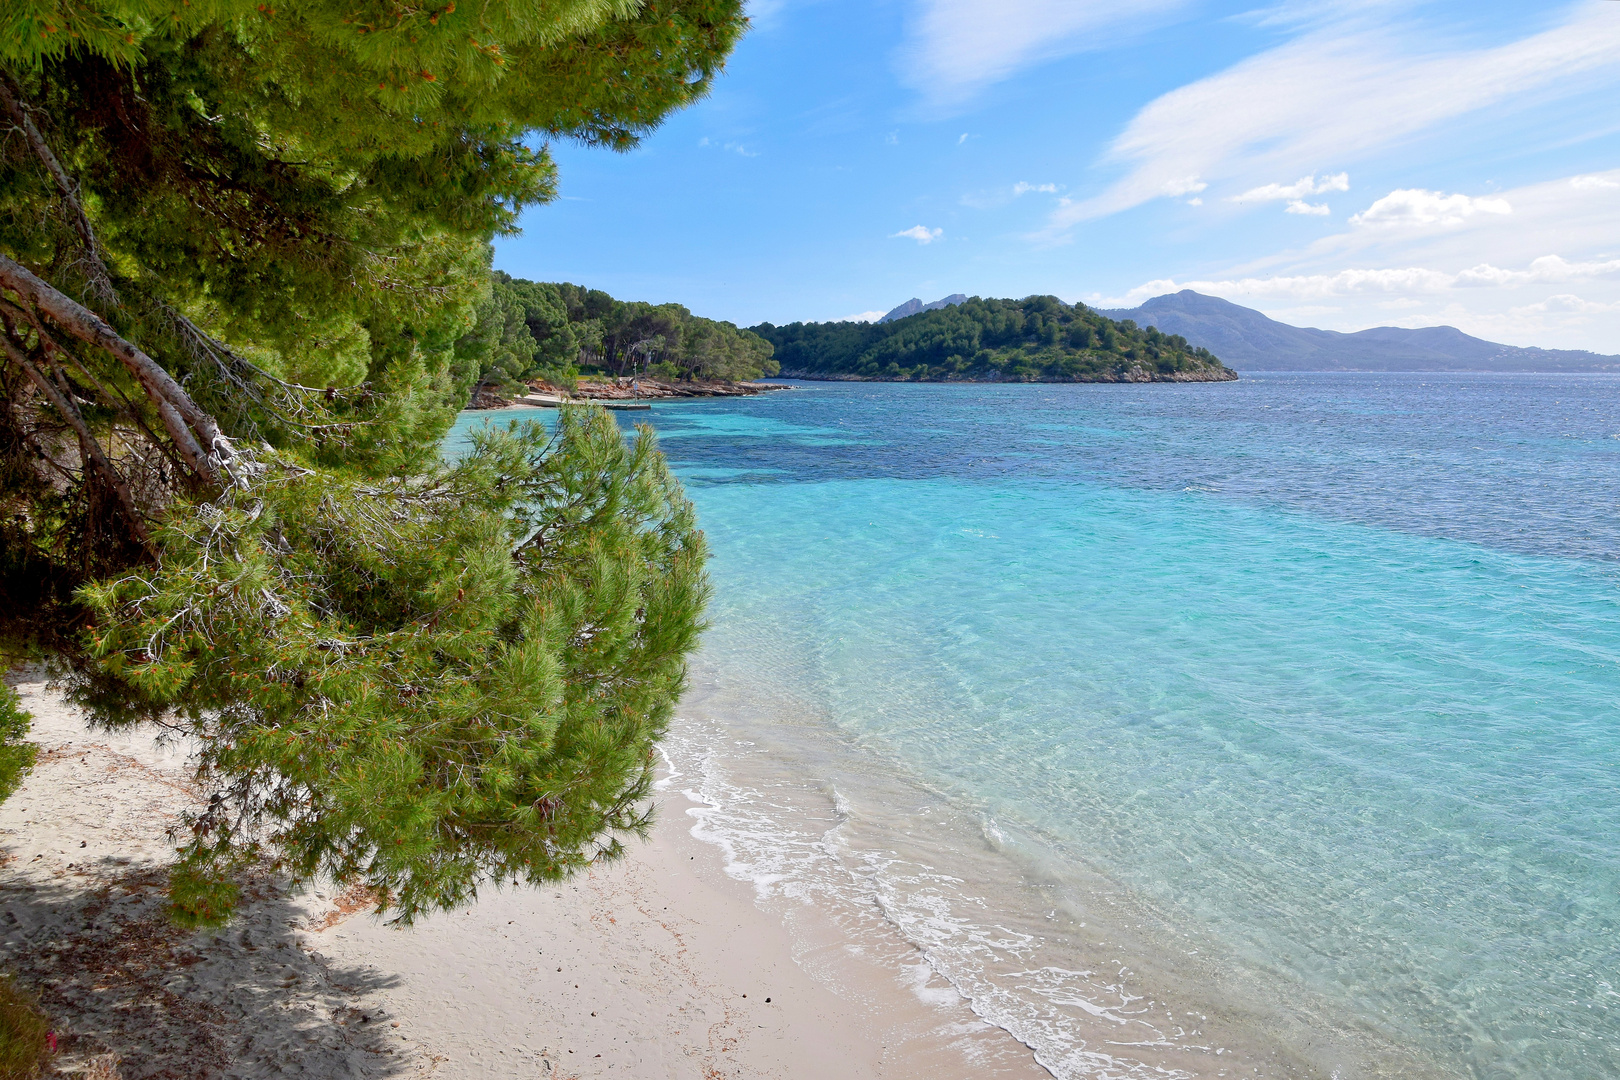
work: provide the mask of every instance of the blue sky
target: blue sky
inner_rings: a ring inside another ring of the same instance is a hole
[[[1453,325],[1498,342],[1620,352],[1620,1],[1594,0],[1540,4],[1363,0],[1254,4],[1161,0],[755,0],[753,24],[709,98],[673,118],[628,155],[558,144],[562,199],[526,213],[523,234],[497,245],[496,265],[524,278],[577,281],[629,299],[682,302],[697,313],[748,324],[852,317],[954,292],[1015,297],[1044,292],[1100,306],[1126,306],[1184,286],[1223,296],[1292,323],[1351,331],[1373,325]]]

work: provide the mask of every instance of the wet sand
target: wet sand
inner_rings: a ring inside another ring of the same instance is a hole
[[[486,891],[474,906],[399,929],[376,919],[364,894],[317,887],[294,894],[272,878],[250,881],[241,914],[221,932],[186,933],[161,919],[165,831],[193,798],[184,746],[159,746],[148,732],[115,735],[87,730],[80,717],[37,682],[21,684],[41,761],[18,793],[0,807],[1,956],[40,996],[58,1028],[64,1070],[115,1058],[120,1076],[523,1077],[883,1077],[897,1080],[1048,1076],[1025,1046],[977,1019],[959,998],[909,987],[888,964],[865,964],[836,927],[798,918],[793,929],[754,902],[753,885],[727,877],[718,848],[692,838],[689,799],[666,791],[650,843],[631,842],[628,858],[556,887]],[[835,953],[842,973],[835,989],[809,974]]]

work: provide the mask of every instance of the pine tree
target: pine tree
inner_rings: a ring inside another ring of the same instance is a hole
[[[198,738],[209,803],[195,815],[172,885],[177,917],[207,923],[229,915],[235,870],[254,858],[373,885],[404,918],[470,900],[481,882],[549,879],[617,851],[621,833],[641,829],[652,751],[679,691],[706,595],[702,534],[647,432],[629,446],[604,413],[568,413],[551,436],[535,425],[484,436],[460,462],[444,461],[436,447],[476,375],[507,334],[490,332],[489,240],[556,191],[549,137],[621,149],[706,90],[744,26],[740,0],[535,0],[417,7],[376,0],[14,0],[0,17],[0,435],[0,654],[47,660],[102,724],[173,724]]]

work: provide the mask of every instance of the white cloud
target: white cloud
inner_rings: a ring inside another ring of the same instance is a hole
[[[1325,204],[1311,204],[1297,199],[1289,202],[1285,207],[1285,213],[1300,215],[1325,216],[1330,213],[1330,208]]]
[[[1109,0],[918,0],[918,10],[908,29],[908,38],[899,55],[902,78],[935,106],[958,106],[984,87],[1012,75],[1022,67],[1100,44],[1114,44],[1118,38],[1096,33],[1102,29],[1157,21],[1188,0],[1135,0],[1128,5]]]
[[[1026,193],[1033,192],[1056,194],[1059,187],[1053,183],[1036,184],[1020,181],[1014,185],[1013,190],[1014,196],[1021,196]]]
[[[969,134],[964,132],[959,137],[957,145],[962,145],[966,143],[970,137]]]
[[[1505,269],[1486,263],[1456,272],[1420,267],[1354,268],[1327,273],[1177,282],[1173,279],[1156,279],[1131,289],[1121,298],[1110,298],[1104,305],[1133,305],[1152,297],[1185,289],[1227,297],[1266,298],[1302,301],[1367,294],[1445,294],[1459,288],[1556,284],[1620,277],[1620,260],[1570,262],[1554,254],[1537,258],[1523,269]]]
[[[1511,309],[1516,314],[1544,314],[1548,313],[1571,314],[1586,314],[1601,313],[1615,310],[1618,305],[1611,303],[1595,303],[1571,294],[1556,294],[1537,303]]]
[[[1291,185],[1273,183],[1250,189],[1232,198],[1233,202],[1283,201],[1298,202],[1308,196],[1337,191],[1342,192],[1349,190],[1348,174],[1343,172],[1323,177],[1319,182],[1314,173],[1300,178]]]
[[[759,156],[759,152],[748,149],[743,143],[735,142],[717,143],[706,136],[700,138],[697,145],[701,147],[718,147],[728,151],[737,153],[741,156],[750,158]]]
[[[1186,200],[1186,204],[1190,206],[1203,206],[1203,198],[1195,197],[1190,199]]]
[[[1217,182],[1293,170],[1323,159],[1347,161],[1410,138],[1451,119],[1539,91],[1544,98],[1610,83],[1620,74],[1620,21],[1614,4],[1583,0],[1554,28],[1492,48],[1412,53],[1411,41],[1433,42],[1434,36],[1350,29],[1336,24],[1309,31],[1293,41],[1166,94],[1144,107],[1113,142],[1108,159],[1126,166],[1126,174],[1102,193],[1057,209],[1049,225],[1055,231],[1174,193],[1178,178],[1197,176]]]
[[[882,310],[876,310],[847,315],[831,321],[852,322],[876,322],[888,313]]]
[[[1350,223],[1355,226],[1369,228],[1418,228],[1435,225],[1448,226],[1461,225],[1477,214],[1505,215],[1512,213],[1512,206],[1506,199],[1495,197],[1471,197],[1460,194],[1447,195],[1422,189],[1399,189],[1377,200],[1366,210],[1351,217]]]
[[[1086,298],[1100,307],[1131,306],[1149,297],[1189,288],[1261,309],[1282,321],[1349,331],[1396,321],[1407,326],[1450,324],[1487,339],[1522,345],[1588,349],[1609,355],[1620,350],[1620,168],[1583,177],[1560,176],[1485,196],[1509,204],[1512,213],[1473,212],[1464,226],[1381,228],[1349,225],[1302,250],[1292,249],[1226,271],[1147,281],[1120,298]],[[1431,193],[1443,210],[1448,193]]]
[[[1620,276],[1620,259],[1569,262],[1557,255],[1546,255],[1531,261],[1525,270],[1507,270],[1483,263],[1457,274],[1457,284],[1467,286],[1490,286],[1540,284],[1561,284],[1579,281]]]
[[[943,236],[943,230],[939,228],[930,229],[922,225],[917,225],[911,228],[903,230],[894,234],[890,234],[890,238],[907,238],[916,240],[919,244],[926,245]]]
[[[1163,194],[1173,197],[1201,192],[1207,189],[1208,184],[1200,180],[1197,175],[1168,179],[1162,184],[1161,189]]]

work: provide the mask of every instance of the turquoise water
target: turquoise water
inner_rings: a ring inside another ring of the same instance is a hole
[[[1223,385],[1123,387],[817,385],[756,400],[662,404],[650,415],[697,505],[712,546],[716,596],[690,711],[710,725],[675,730],[671,762],[702,778],[709,832],[763,889],[858,909],[866,896],[982,1017],[1016,1034],[1056,1076],[1339,1075],[1602,1078],[1620,1076],[1620,521],[1620,379],[1534,376],[1262,375]],[[781,792],[798,780],[838,804],[797,863],[793,799]],[[773,799],[757,799],[763,757],[772,758]],[[1152,1037],[1110,1037],[1123,1024]]]

